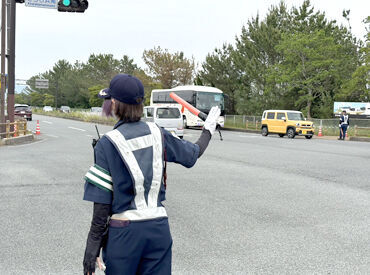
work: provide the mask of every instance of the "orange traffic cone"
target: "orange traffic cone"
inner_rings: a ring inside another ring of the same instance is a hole
[[[346,131],[345,137],[348,138],[348,131]]]
[[[36,135],[40,135],[40,129],[39,120],[37,120],[36,133]]]
[[[322,128],[320,125],[318,135],[319,137],[323,136],[322,133]]]
[[[17,137],[18,136],[17,131],[17,122],[15,122],[14,125],[14,132],[13,137]]]

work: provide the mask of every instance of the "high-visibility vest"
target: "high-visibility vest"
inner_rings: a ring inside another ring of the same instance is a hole
[[[127,140],[118,129],[112,130],[105,135],[117,150],[122,160],[125,164],[131,176],[134,186],[135,195],[133,199],[134,209],[127,210],[121,213],[113,214],[112,219],[144,220],[162,217],[167,217],[166,211],[159,201],[159,194],[163,177],[163,170],[164,166],[163,159],[163,147],[162,134],[160,129],[155,123],[147,122],[149,128],[151,133],[147,135],[133,138]],[[153,152],[151,160],[147,159],[136,159],[134,151],[151,148]],[[148,184],[149,175],[145,175],[141,169],[139,164],[140,162],[152,163],[152,178],[150,183]]]

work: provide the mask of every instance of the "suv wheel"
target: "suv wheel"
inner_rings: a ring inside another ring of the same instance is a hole
[[[267,136],[268,134],[268,130],[266,126],[262,127],[262,128],[261,132],[262,136]]]
[[[284,134],[279,134],[278,133],[279,137],[283,138],[284,136]]]
[[[288,138],[292,138],[291,139],[295,137],[295,130],[293,128],[289,128],[287,131],[287,134]]]
[[[306,139],[311,139],[312,137],[312,135],[308,136],[305,136]]]

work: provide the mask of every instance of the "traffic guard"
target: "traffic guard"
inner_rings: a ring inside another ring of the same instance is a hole
[[[199,140],[195,143],[181,140],[162,128],[153,123],[139,121],[143,111],[144,88],[140,80],[135,77],[124,74],[119,74],[112,79],[109,88],[104,90],[105,95],[112,98],[112,112],[119,120],[114,129],[106,134],[99,140],[94,149],[95,164],[87,171],[84,195],[84,200],[94,202],[93,216],[90,231],[88,236],[83,265],[85,274],[92,274],[95,270],[96,261],[100,268],[102,264],[99,258],[100,248],[103,247],[103,259],[106,266],[106,274],[123,275],[138,274],[171,274],[172,240],[169,227],[166,210],[162,204],[165,199],[166,162],[174,162],[189,168],[193,166],[206,149],[215,130],[220,112],[219,107],[213,107],[207,117]]]

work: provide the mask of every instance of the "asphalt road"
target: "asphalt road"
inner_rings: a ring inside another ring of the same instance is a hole
[[[173,251],[173,274],[370,274],[370,147],[368,143],[344,141],[292,139],[224,131],[224,141],[214,136],[207,151],[192,169],[187,169],[174,164],[168,166],[167,208],[174,242]],[[92,210],[92,203],[82,201],[83,189],[83,176],[93,161],[91,138],[96,135],[94,124],[34,115],[34,120],[39,119],[42,134],[37,142],[19,146],[0,147],[0,233],[0,274],[82,274],[82,261]],[[201,132],[194,130],[186,130],[185,139],[195,141]],[[99,130],[103,133],[109,131],[111,127],[100,125]],[[36,129],[34,121],[29,124],[31,129]]]

